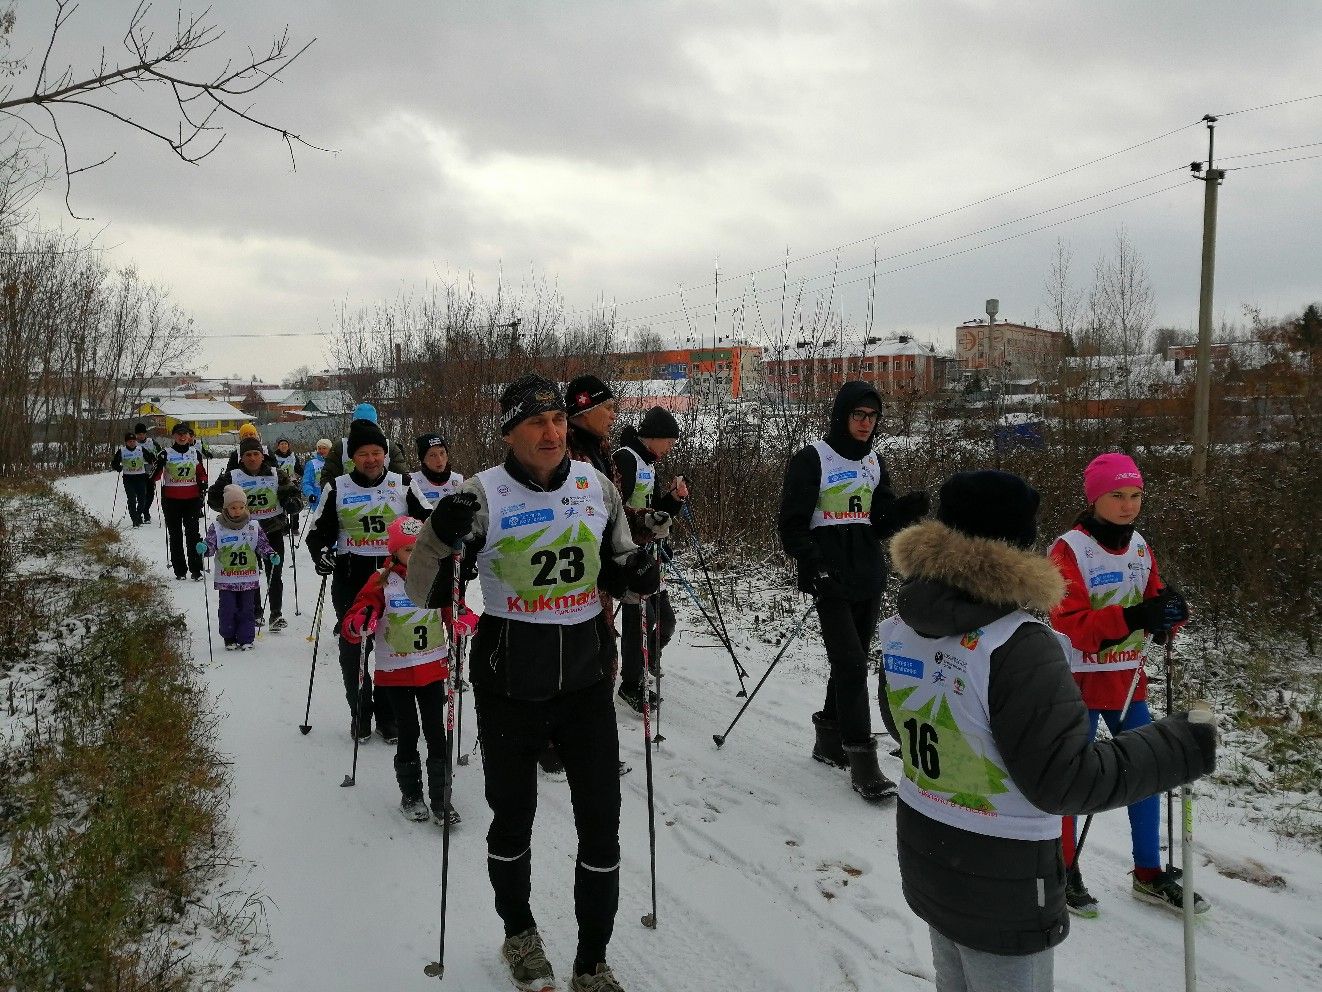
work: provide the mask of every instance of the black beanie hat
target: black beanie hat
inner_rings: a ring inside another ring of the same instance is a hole
[[[991,470],[956,473],[941,486],[936,517],[940,522],[967,535],[1004,541],[1022,548],[1031,547],[1037,536],[1037,513],[1040,501],[1040,495],[1020,477],[1011,473]]]
[[[370,444],[379,445],[384,451],[388,449],[388,442],[383,432],[375,422],[366,419],[351,421],[347,437],[347,451],[350,459],[359,447]]]
[[[148,428],[146,424],[142,422],[137,422],[133,429],[134,433],[148,433]]]
[[[610,388],[597,377],[592,375],[580,375],[569,382],[566,388],[566,404],[570,416],[585,413],[604,402],[615,397]]]
[[[566,407],[557,385],[549,380],[535,373],[527,373],[508,385],[499,397],[502,417],[501,428],[502,435],[507,434],[518,424],[532,416],[550,411],[564,411]]]
[[[171,431],[172,435],[187,434],[192,434],[193,432],[190,424],[185,421],[180,421],[174,425]]]
[[[262,446],[260,440],[253,438],[245,438],[239,443],[238,450],[240,455],[250,451],[255,451],[262,452]]]
[[[124,435],[124,441],[126,442],[130,440],[137,441],[136,434],[133,432],[129,432]]]
[[[436,433],[431,433],[418,436],[415,441],[417,452],[417,456],[420,462],[432,447],[440,447],[446,449],[448,455],[448,444],[446,440],[443,436]]]
[[[640,437],[655,439],[677,439],[680,435],[680,430],[678,422],[670,412],[661,406],[655,406],[650,408],[642,420],[637,432]]]

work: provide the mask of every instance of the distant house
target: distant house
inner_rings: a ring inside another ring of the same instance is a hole
[[[333,389],[322,390],[297,390],[297,394],[303,401],[300,409],[305,416],[345,416],[352,412],[355,405],[352,395],[347,390]]]
[[[620,411],[644,411],[658,405],[672,411],[683,412],[689,410],[693,399],[692,380],[686,379],[652,379],[619,381],[615,385],[617,404]]]
[[[188,422],[197,436],[211,438],[237,430],[243,423],[253,421],[253,417],[229,403],[214,400],[178,399],[156,399],[140,404],[137,415],[149,419],[153,425],[167,432],[180,422]]]

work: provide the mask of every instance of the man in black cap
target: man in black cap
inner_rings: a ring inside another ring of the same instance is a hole
[[[651,541],[664,541],[669,532],[672,517],[681,511],[688,496],[688,488],[683,476],[675,476],[663,492],[659,487],[656,463],[670,453],[680,435],[679,424],[670,412],[655,405],[646,413],[637,429],[626,425],[621,432],[621,443],[613,455],[615,475],[634,541],[644,547]],[[641,713],[643,708],[642,684],[643,676],[641,604],[637,596],[625,598],[622,611],[620,687],[617,694],[634,712]],[[667,591],[663,588],[646,600],[649,660],[653,675],[659,678],[661,652],[673,636],[676,622]],[[654,706],[658,700],[655,695],[648,702]]]
[[[898,615],[882,623],[879,637],[887,679],[880,685],[883,714],[900,727],[904,769],[897,815],[897,845],[903,892],[911,909],[928,924],[938,990],[1052,988],[1053,949],[1069,932],[1059,816],[1117,809],[1215,770],[1215,724],[1210,710],[1180,713],[1106,740],[1093,741],[1088,714],[1058,636],[1028,610],[1044,616],[1064,597],[1065,584],[1052,560],[1030,550],[1036,535],[1037,492],[1010,472],[980,471],[956,474],[941,487],[936,520],[908,527],[889,543],[896,569],[907,578],[898,595]]]
[[[448,442],[439,432],[419,435],[415,441],[420,470],[412,476],[411,489],[428,511],[443,497],[457,490],[466,479],[463,475],[450,469]]]
[[[580,375],[569,382],[566,388],[566,401],[569,424],[568,444],[571,457],[589,462],[599,471],[611,477],[609,434],[617,416],[617,404],[613,393],[603,381],[594,375]]]
[[[298,483],[281,472],[262,449],[261,442],[256,438],[245,438],[238,447],[238,466],[225,471],[209,489],[208,504],[217,514],[223,510],[225,488],[232,484],[244,490],[251,518],[259,522],[277,558],[276,564],[263,558],[263,566],[268,584],[267,602],[270,612],[270,630],[277,633],[288,626],[282,614],[283,598],[283,564],[286,557],[285,538],[291,527],[290,517],[302,512],[302,501]],[[259,599],[256,617],[257,627],[265,624],[265,610]]]
[[[194,582],[203,580],[203,562],[195,547],[201,540],[199,523],[203,510],[203,499],[208,482],[207,469],[201,447],[194,439],[191,425],[181,420],[172,428],[173,444],[163,450],[157,462],[154,479],[161,482],[161,508],[168,535],[170,563],[177,579],[183,580],[189,572]]]
[[[488,835],[488,869],[506,936],[500,952],[518,989],[542,989],[555,983],[530,907],[532,827],[536,808],[538,757],[548,739],[554,743],[566,770],[579,842],[574,891],[579,937],[570,992],[623,992],[604,960],[619,901],[619,818],[618,735],[612,697],[610,640],[599,592],[653,594],[659,583],[658,564],[632,541],[620,495],[608,476],[568,457],[566,408],[554,382],[529,374],[510,384],[501,396],[502,433],[510,452],[502,464],[484,470],[438,503],[415,547],[406,584],[410,599],[433,609],[451,605],[451,555],[460,545],[475,562],[485,605],[473,643],[470,670],[482,742],[486,798],[494,816]]]
[[[869,649],[878,620],[887,567],[882,541],[928,512],[928,496],[919,490],[896,499],[884,464],[872,448],[882,406],[880,394],[867,382],[849,381],[841,387],[833,403],[829,429],[824,439],[799,450],[788,462],[779,515],[779,531],[785,552],[797,560],[799,589],[814,596],[830,670],[822,711],[812,715],[817,740],[811,755],[820,762],[849,769],[853,789],[871,803],[893,796],[896,786],[879,769],[867,695]]]
[[[353,421],[345,444],[353,467],[348,474],[323,476],[323,494],[304,541],[319,576],[332,576],[331,595],[337,617],[336,632],[340,633],[340,621],[369,577],[384,565],[387,555],[387,527],[397,517],[407,515],[422,519],[428,511],[410,490],[410,475],[387,470],[387,440],[375,422],[365,419]],[[351,719],[351,733],[363,741],[370,739],[373,705],[371,674],[363,673],[363,723],[358,723],[360,645],[339,636],[339,658]],[[389,743],[397,742],[396,724],[384,694],[374,702],[378,733]]]
[[[134,432],[125,433],[123,444],[116,449],[111,461],[110,470],[120,472],[125,491],[127,507],[133,527],[137,528],[149,520],[148,508],[150,504],[151,480],[155,463],[155,453],[140,446]]]

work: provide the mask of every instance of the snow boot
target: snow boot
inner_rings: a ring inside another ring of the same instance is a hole
[[[603,962],[598,964],[592,974],[574,975],[570,985],[570,992],[624,992],[622,985],[616,979],[608,965]]]
[[[360,743],[366,743],[370,741],[372,733],[370,722],[365,724],[360,734],[356,718],[351,718],[351,722],[350,733],[351,739],[355,739]]]
[[[1141,881],[1136,875],[1133,879],[1131,891],[1134,897],[1143,901],[1155,904],[1179,914],[1183,913],[1184,892],[1180,880],[1183,872],[1176,867],[1169,871],[1161,870],[1151,881]],[[1193,893],[1195,915],[1209,911],[1212,905],[1197,893]]]
[[[420,792],[415,796],[402,795],[400,804],[401,812],[408,821],[424,823],[431,819],[431,814]]]
[[[506,938],[500,948],[500,954],[507,967],[514,986],[522,992],[552,992],[555,988],[555,979],[552,967],[546,957],[539,933],[535,927]]]
[[[878,766],[876,738],[860,745],[843,745],[848,761],[852,788],[869,802],[877,802],[895,796],[897,791],[896,784],[885,776]]]
[[[234,651],[238,649],[238,645],[237,642],[230,641],[226,641],[223,648],[227,651]]]
[[[1099,905],[1096,900],[1087,889],[1082,878],[1080,869],[1076,865],[1067,869],[1066,876],[1065,897],[1068,911],[1072,914],[1087,919],[1094,919],[1098,917],[1100,912]]]
[[[408,819],[425,822],[430,815],[423,797],[422,765],[419,756],[403,759],[395,754],[393,761],[396,778],[401,794],[401,810]]]
[[[849,762],[842,744],[838,724],[833,720],[828,720],[821,711],[811,715],[815,733],[815,743],[811,755],[816,761],[842,768],[849,768]]]
[[[272,617],[269,627],[270,632],[280,631],[286,629],[288,625],[288,621],[281,615],[276,615]]]
[[[617,696],[636,714],[641,715],[643,711],[642,692],[640,687],[627,687],[622,684],[617,692]],[[654,711],[660,701],[656,692],[649,690],[648,701],[649,705]]]

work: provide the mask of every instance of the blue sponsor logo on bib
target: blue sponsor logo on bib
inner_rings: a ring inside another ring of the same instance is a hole
[[[858,478],[858,473],[854,470],[844,470],[830,474],[827,478],[827,484],[833,484],[837,482]]]
[[[923,678],[924,665],[921,660],[895,654],[885,653],[883,658],[886,671],[901,676],[919,679]]]
[[[355,495],[348,495],[343,498],[343,504],[348,505],[370,502],[372,498],[372,494],[359,494]]]
[[[406,597],[400,598],[393,598],[389,600],[389,604],[390,608],[408,609],[413,607],[414,605],[410,599]]]
[[[554,521],[556,512],[550,508],[542,508],[531,511],[506,516],[501,518],[501,529],[512,529],[533,524]]]
[[[240,540],[240,535],[234,534],[230,535],[221,536],[218,543],[221,545],[236,543]]]
[[[1094,588],[1101,585],[1105,585],[1120,582],[1124,579],[1124,573],[1116,571],[1106,572],[1095,574],[1089,580],[1089,587]]]

